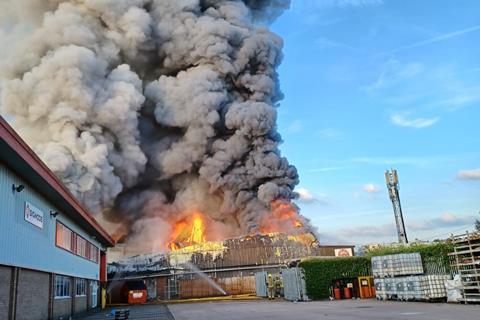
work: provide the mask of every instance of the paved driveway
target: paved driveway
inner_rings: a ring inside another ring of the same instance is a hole
[[[74,319],[97,320],[105,320],[114,319],[114,317],[110,315],[111,309],[122,309],[126,308],[130,310],[130,315],[129,319],[134,320],[174,320],[168,308],[164,305],[136,305],[134,306],[121,307],[113,308],[108,308],[104,310],[101,310],[91,315],[81,317],[77,317]]]
[[[285,320],[317,320],[321,319],[330,320],[424,320],[467,320],[480,319],[480,305],[460,305],[427,303],[399,302],[368,300],[345,300],[341,301],[326,301],[304,302],[295,303],[282,301],[268,302],[270,301],[226,302],[194,303],[169,305],[170,310],[176,320],[238,320],[249,319],[262,320],[266,319]]]

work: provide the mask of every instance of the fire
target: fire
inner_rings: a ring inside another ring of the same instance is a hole
[[[261,223],[260,228],[260,232],[263,233],[281,232],[290,231],[294,228],[300,228],[305,227],[301,221],[299,216],[297,207],[293,204],[284,200],[275,200],[270,204],[271,210],[271,214]]]
[[[188,242],[192,244],[199,243],[205,243],[204,227],[202,218],[200,216],[196,216],[193,221],[193,225],[190,237],[189,236]]]
[[[294,222],[294,226],[298,228],[303,227],[303,225],[299,220],[295,220]]]
[[[177,250],[183,247],[195,244],[205,243],[206,242],[204,217],[200,212],[195,212],[187,218],[176,222],[173,229],[168,246],[172,251]],[[188,218],[192,218],[191,220]]]

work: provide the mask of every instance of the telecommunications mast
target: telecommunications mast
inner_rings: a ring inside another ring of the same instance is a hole
[[[392,202],[397,231],[399,243],[407,244],[408,242],[401,206],[400,201],[399,195],[399,191],[398,177],[396,169],[392,169],[391,171],[387,170],[385,173],[387,187],[388,189],[390,198]]]

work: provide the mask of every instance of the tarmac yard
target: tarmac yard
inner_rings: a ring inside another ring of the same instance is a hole
[[[471,320],[480,318],[480,305],[459,305],[440,303],[423,303],[368,300],[344,300],[340,301],[320,301],[295,303],[283,301],[248,301],[196,303],[169,305],[169,309],[176,320],[242,320],[247,319],[264,320],[317,320],[321,319],[336,320],[371,320],[375,319],[382,320],[418,320]]]
[[[130,319],[140,320],[243,320],[247,319],[260,320],[354,320],[464,320],[479,319],[480,311],[480,305],[462,305],[439,303],[423,303],[365,300],[320,301],[295,303],[284,301],[276,301],[259,300],[255,301],[221,301],[171,304],[167,306],[162,304],[116,307],[116,309],[130,308]],[[73,318],[91,320],[114,319],[110,313],[112,307],[106,310],[102,310],[88,316],[81,316]]]

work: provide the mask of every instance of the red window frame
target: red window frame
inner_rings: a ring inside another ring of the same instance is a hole
[[[56,246],[62,249],[85,259],[93,262],[98,264],[99,260],[98,258],[99,248],[69,228],[64,224],[56,220],[56,229],[55,242]],[[70,231],[71,233],[71,241],[70,248],[66,248],[65,246],[62,246],[62,236],[59,232],[60,228],[59,227],[61,224],[61,227]],[[77,239],[78,237],[82,238],[86,243],[85,256],[79,254],[77,246]]]

